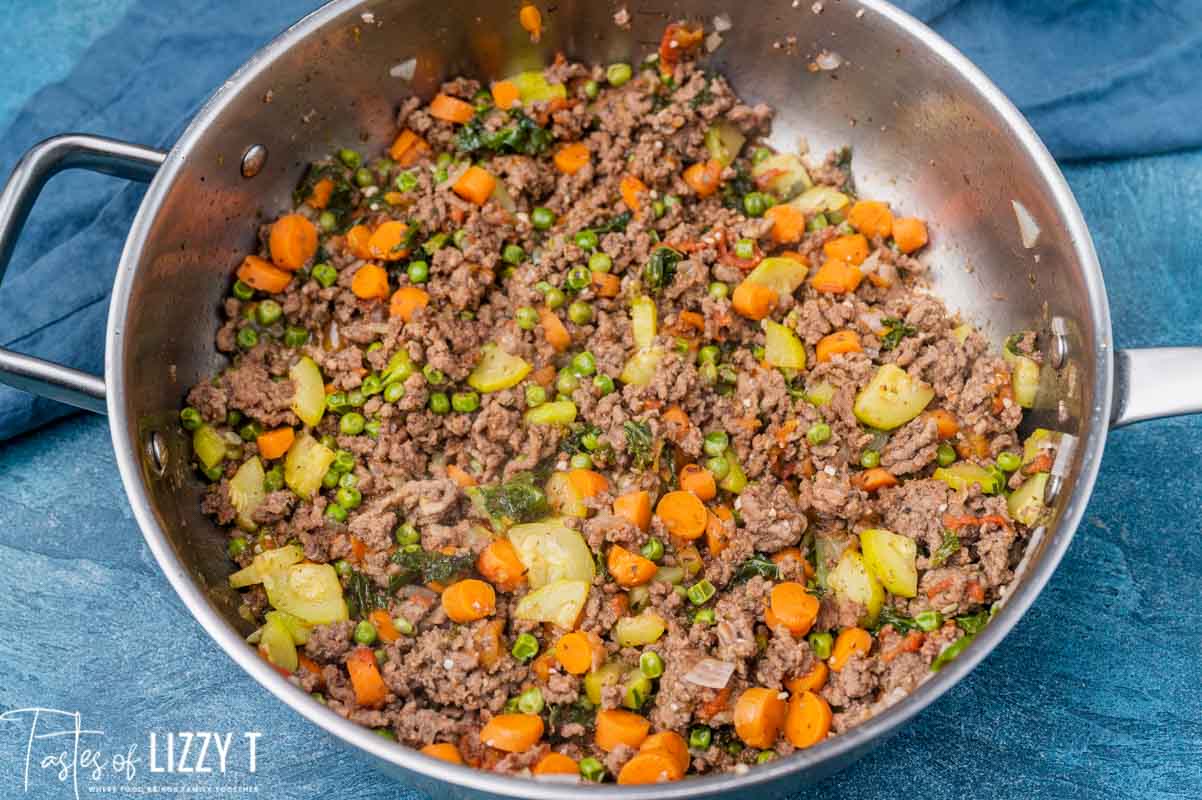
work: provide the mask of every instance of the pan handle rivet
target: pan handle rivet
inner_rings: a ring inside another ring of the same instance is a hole
[[[268,155],[266,147],[260,144],[254,144],[247,148],[242,157],[241,162],[241,173],[244,178],[251,178],[256,176],[261,170],[265,164]]]
[[[1068,327],[1067,322],[1063,317],[1057,316],[1052,318],[1051,325],[1050,363],[1053,369],[1060,369],[1064,364],[1068,354]]]
[[[157,477],[161,477],[165,474],[169,458],[166,442],[162,434],[156,430],[147,435],[146,447],[148,467]]]

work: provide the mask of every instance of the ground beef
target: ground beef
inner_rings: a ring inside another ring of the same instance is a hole
[[[351,648],[351,637],[353,630],[353,625],[349,622],[336,622],[317,626],[313,629],[304,645],[305,653],[314,660],[320,663],[337,663],[343,661]]]

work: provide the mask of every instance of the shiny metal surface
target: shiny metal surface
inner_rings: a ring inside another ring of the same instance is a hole
[[[394,107],[412,92],[430,96],[442,79],[464,72],[487,80],[546,63],[559,51],[586,61],[626,60],[654,46],[665,22],[682,16],[707,22],[724,13],[732,25],[711,61],[745,98],[778,108],[773,144],[792,150],[803,136],[815,152],[850,143],[855,149],[854,174],[861,193],[888,200],[932,223],[931,286],[997,342],[1016,328],[1035,326],[1057,347],[1029,422],[1069,432],[1077,443],[1061,468],[1054,523],[1033,542],[1005,605],[968,650],[893,708],[844,735],[741,775],[724,775],[653,787],[590,786],[590,797],[689,798],[729,791],[782,794],[839,769],[879,743],[969,672],[1013,627],[1049,579],[1074,533],[1092,489],[1111,417],[1113,360],[1109,313],[1102,278],[1084,220],[1055,163],[1020,114],[977,69],[929,29],[881,0],[827,2],[821,15],[791,0],[730,4],[722,0],[631,4],[632,30],[615,28],[609,4],[565,0],[544,13],[545,34],[536,46],[519,27],[514,6],[469,0],[337,0],[301,21],[257,54],[208,101],[168,156],[145,198],[123,251],[110,311],[106,356],[107,401],[118,464],[131,504],[151,550],[188,608],[234,661],[301,714],[371,757],[374,763],[436,797],[562,797],[563,786],[504,777],[430,759],[343,720],[281,677],[242,642],[248,625],[237,616],[221,537],[199,512],[200,483],[187,471],[187,445],[178,429],[176,411],[186,389],[221,363],[211,344],[232,270],[254,242],[258,220],[284,207],[307,162],[349,142],[371,152],[392,140]],[[1043,230],[1037,248],[1022,248],[1011,201],[1024,204]],[[251,144],[262,144],[272,155],[253,178],[242,177],[241,158]],[[845,63],[833,72],[809,71],[810,60],[823,49],[839,52]],[[417,72],[410,83],[391,76],[391,67],[415,57]],[[1142,392],[1119,406],[1153,409]]]
[[[31,208],[45,183],[56,174],[67,169],[82,169],[145,182],[152,178],[166,154],[161,151],[103,137],[80,134],[65,134],[46,139],[29,150],[15,166],[0,196],[0,281],[2,281],[21,230]],[[105,384],[102,378],[36,358],[0,348],[0,382],[22,390],[102,414],[105,409]]]
[[[1115,366],[1114,399],[1111,416],[1111,427],[1119,427],[1135,422],[1155,418],[1202,412],[1202,348],[1193,347],[1122,350],[1118,352]]]

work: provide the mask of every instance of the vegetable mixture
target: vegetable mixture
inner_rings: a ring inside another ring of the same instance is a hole
[[[335,712],[437,758],[499,772],[634,784],[749,767],[814,745],[884,710],[961,652],[988,622],[1040,517],[1058,435],[1040,429],[1023,444],[1014,433],[1039,384],[1040,358],[1033,332],[1012,336],[1000,355],[921,287],[928,225],[881,200],[856,194],[847,151],[819,160],[765,146],[773,112],[740,102],[724,79],[696,63],[701,29],[670,24],[658,54],[641,65],[588,66],[564,61],[488,85],[455,78],[427,103],[411,97],[400,106],[396,142],[377,158],[346,148],[309,167],[290,211],[260,229],[260,246],[239,265],[216,344],[231,360],[219,375],[193,389],[180,416],[208,489],[203,509],[227,530],[232,577],[260,654]]]

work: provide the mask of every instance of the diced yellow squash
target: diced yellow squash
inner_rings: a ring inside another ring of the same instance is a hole
[[[915,541],[905,536],[881,529],[870,529],[860,532],[860,540],[863,557],[866,566],[887,590],[897,596],[911,598],[916,596],[918,579],[916,563],[917,550]]]
[[[281,610],[271,610],[266,613],[265,618],[270,621],[273,617],[285,626],[295,644],[300,645],[304,644],[309,640],[312,628],[296,617]]]
[[[541,70],[531,70],[519,73],[509,78],[518,88],[521,102],[525,105],[536,102],[544,102],[558,98],[566,98],[566,89],[563,83],[549,83]]]
[[[834,392],[834,388],[828,381],[822,381],[811,385],[807,385],[805,392],[805,399],[812,404],[819,407],[824,406],[830,402],[833,397]]]
[[[596,706],[601,705],[602,692],[605,687],[616,685],[622,678],[625,672],[625,666],[619,661],[608,661],[599,668],[586,674],[583,681],[586,696]]]
[[[974,331],[973,326],[967,323],[963,323],[952,330],[952,334],[959,344],[963,345],[967,339]]]
[[[231,575],[229,581],[231,588],[241,588],[263,582],[265,577],[270,574],[281,571],[303,560],[304,556],[302,548],[298,545],[287,545],[282,547],[265,551],[255,556],[251,564]]]
[[[631,307],[632,335],[637,349],[644,350],[650,348],[654,343],[657,333],[657,307],[654,301],[645,295],[632,300]]]
[[[1011,368],[1012,384],[1015,400],[1021,408],[1033,408],[1040,381],[1040,365],[1028,356],[1013,353],[1007,348],[1003,348],[1003,358]]]
[[[765,332],[765,343],[764,358],[766,362],[774,367],[801,370],[806,367],[806,351],[800,339],[786,326],[768,319],[763,319],[761,324]]]
[[[808,271],[808,267],[791,258],[775,257],[769,257],[763,259],[747,276],[745,280],[751,283],[767,286],[775,291],[780,298],[790,295],[803,283]]]
[[[1044,510],[1044,499],[1049,473],[1039,472],[1029,478],[1016,490],[1011,494],[1007,501],[1008,510],[1011,518],[1025,525],[1032,526],[1036,524]]]
[[[827,185],[816,185],[808,189],[789,203],[808,216],[828,212],[836,212],[844,209],[850,204],[850,198],[845,194]]]
[[[335,458],[335,452],[323,445],[306,432],[296,438],[286,454],[284,469],[286,485],[302,499],[308,499],[321,485],[322,480]]]
[[[656,372],[664,354],[660,347],[637,351],[625,364],[618,378],[624,383],[639,386],[649,385],[654,379]]]
[[[323,377],[317,365],[311,358],[303,356],[290,368],[289,375],[294,387],[294,394],[291,406],[294,413],[308,426],[314,427],[321,421],[326,407],[326,396]]]
[[[300,563],[266,576],[263,583],[272,606],[299,619],[302,624],[314,626],[348,619],[348,610],[337,574],[331,564]]]
[[[989,470],[970,462],[958,462],[946,467],[940,467],[935,470],[932,477],[945,483],[955,491],[965,491],[974,483],[979,484],[983,493],[988,494],[996,494],[1001,491],[1003,481],[999,473]]]
[[[208,425],[202,425],[194,431],[192,439],[193,450],[197,458],[204,467],[212,469],[222,463],[226,456],[226,444],[220,433]]]
[[[544,403],[527,411],[524,417],[527,423],[533,424],[566,426],[571,424],[576,418],[577,408],[574,402],[570,400],[559,400]]]
[[[865,615],[860,621],[862,625],[872,625],[878,616],[884,600],[884,591],[879,581],[867,567],[860,553],[849,549],[843,555],[838,563],[828,576],[828,584],[840,597],[862,604],[866,610]]]
[[[894,364],[883,364],[878,370],[867,386],[857,395],[853,408],[855,416],[864,424],[883,430],[893,430],[915,418],[921,413],[934,397],[934,390],[922,381],[911,377],[905,371]]]
[[[728,473],[718,484],[720,488],[735,494],[741,493],[748,483],[747,476],[734,450],[728,447],[723,456],[729,467]]]
[[[711,158],[726,166],[732,163],[738,156],[745,142],[745,136],[737,126],[728,120],[721,119],[709,126],[704,137],[704,142]]]
[[[849,547],[851,547],[855,539],[854,535],[845,533],[824,532],[815,536],[814,540],[815,552],[815,566],[816,578],[818,585],[824,588],[830,588],[829,577]]]
[[[814,185],[801,159],[796,155],[787,153],[777,153],[752,166],[752,176],[758,187],[771,193],[781,200],[789,200]]]
[[[663,618],[653,610],[648,609],[636,616],[621,617],[614,625],[613,634],[614,641],[624,647],[637,647],[652,644],[660,638],[666,629],[666,624]]]
[[[659,582],[670,583],[674,585],[681,584],[685,578],[685,571],[682,566],[670,565],[661,565],[658,568],[653,580]]]
[[[467,379],[470,386],[482,393],[490,393],[510,388],[521,382],[532,369],[531,365],[519,357],[507,353],[494,343],[489,343],[482,346],[480,359]]]
[[[1055,441],[1056,432],[1042,428],[1037,428],[1025,439],[1022,465],[1026,466],[1036,459],[1043,451],[1051,448]]]
[[[229,499],[237,513],[237,524],[243,530],[252,531],[257,527],[252,518],[253,513],[262,502],[266,494],[264,486],[265,473],[258,457],[252,457],[241,465],[229,483]]]
[[[532,589],[537,589],[550,583],[562,580],[592,581],[595,574],[595,564],[592,553],[581,534],[554,521],[546,521],[513,526],[509,529],[508,536],[513,545],[519,559],[527,570],[527,579]]]
[[[570,630],[574,628],[587,601],[591,583],[580,580],[560,580],[546,585],[523,596],[515,609],[515,617],[524,621],[537,622],[548,622],[564,629]]]
[[[293,672],[298,668],[299,662],[295,643],[289,631],[281,621],[268,615],[265,623],[261,631],[259,646],[266,655],[270,663],[289,672]]]

